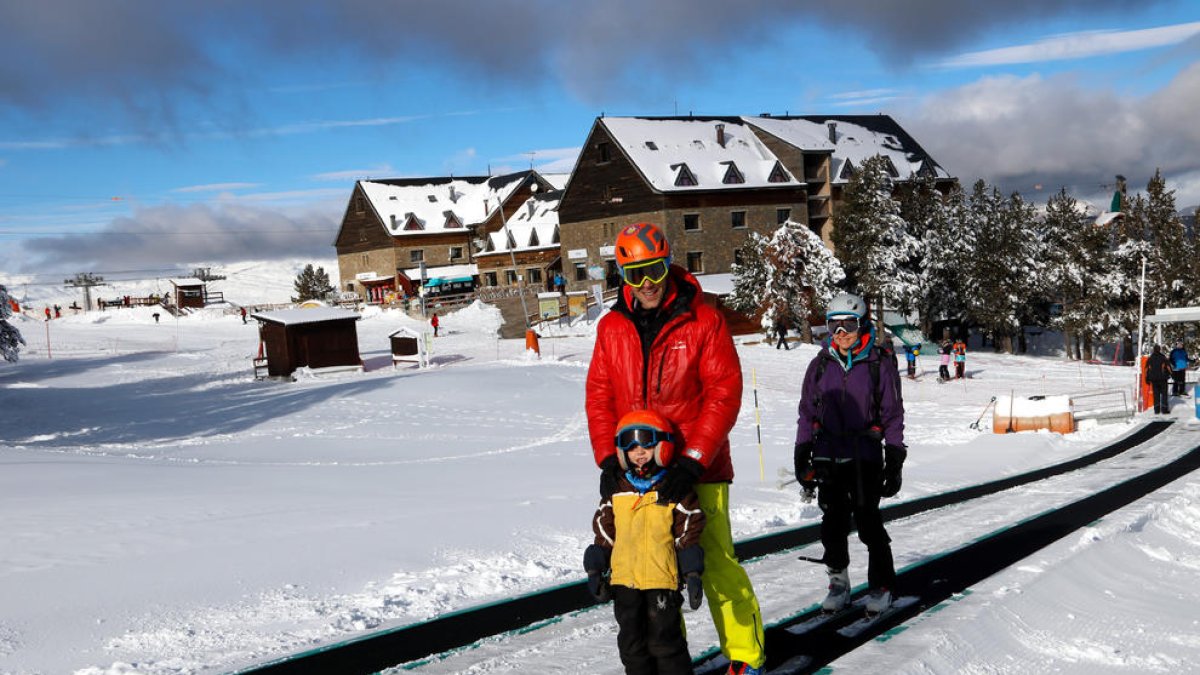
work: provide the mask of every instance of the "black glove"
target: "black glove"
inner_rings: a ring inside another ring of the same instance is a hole
[[[703,599],[702,576],[704,569],[704,556],[703,549],[698,545],[693,545],[680,550],[677,555],[677,560],[680,574],[685,586],[690,608],[694,610],[699,607]]]
[[[795,476],[803,491],[810,492],[816,488],[816,482],[812,464],[813,442],[795,443],[794,450],[794,458]]]
[[[658,495],[658,502],[662,504],[673,502],[677,503],[683,500],[688,494],[692,492],[697,481],[706,469],[697,461],[685,456],[681,456],[676,458],[657,487]]]
[[[607,500],[617,491],[620,477],[623,473],[618,458],[614,455],[606,458],[600,463],[601,474],[599,486],[599,490],[601,498]]]
[[[589,591],[596,600],[602,603],[608,601],[611,597],[609,581],[607,574],[610,566],[611,550],[592,543],[586,548],[584,558],[584,567],[587,574]]]
[[[902,467],[907,455],[907,450],[903,447],[888,444],[884,449],[884,465],[882,479],[882,485],[880,493],[882,497],[893,497],[899,492],[902,482]]]

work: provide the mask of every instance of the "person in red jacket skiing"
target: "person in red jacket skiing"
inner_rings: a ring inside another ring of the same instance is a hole
[[[439,321],[438,315],[434,312],[430,321],[431,326],[433,329],[434,337],[438,337]]]
[[[671,263],[670,244],[661,230],[653,224],[641,223],[624,228],[617,236],[614,249],[624,285],[613,308],[600,321],[586,385],[586,409],[595,461],[601,470],[600,495],[609,498],[617,488],[622,472],[612,441],[619,418],[636,409],[654,409],[676,426],[678,455],[658,488],[660,499],[677,502],[694,488],[708,520],[699,544],[704,550],[704,589],[724,655],[731,661],[730,673],[750,675],[760,673],[764,661],[762,616],[750,581],[734,553],[729,517],[729,484],[733,477],[728,435],[739,413],[743,385],[739,358],[722,314],[703,302],[700,285],[691,274]]]

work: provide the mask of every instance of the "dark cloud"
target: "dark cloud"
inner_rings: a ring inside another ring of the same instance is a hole
[[[0,0],[0,107],[25,112],[89,102],[116,107],[152,121],[172,121],[180,104],[214,105],[209,96],[216,87],[228,94],[265,83],[256,80],[262,65],[356,55],[379,73],[432,68],[475,75],[480,83],[540,83],[552,77],[587,102],[621,101],[653,80],[698,81],[723,62],[717,55],[780,35],[780,27],[812,22],[865,37],[865,45],[899,64],[959,47],[998,26],[1085,13],[1090,16],[1127,9],[1127,0],[972,0],[914,0],[888,3],[871,0],[749,0],[732,4],[725,0],[611,0],[601,3],[572,3],[559,0],[477,1],[290,0],[175,2],[156,0],[56,0],[52,2]]]
[[[315,209],[291,215],[280,211],[253,205],[225,204],[217,206],[198,205],[166,205],[137,210],[131,217],[119,217],[101,231],[26,240],[22,245],[28,255],[22,272],[34,272],[45,268],[86,270],[160,268],[199,262],[226,263],[247,260],[284,259],[298,257],[329,258],[341,213],[335,208]]]
[[[1170,183],[1172,179],[1194,182],[1200,166],[1200,128],[1194,124],[1194,111],[1200,108],[1200,62],[1181,71],[1167,86],[1144,98],[1122,97],[1109,90],[1087,88],[1070,77],[992,77],[931,97],[900,120],[935,158],[966,185],[981,177],[1007,191],[1015,190],[1040,201],[1063,186],[1080,197],[1102,193],[1115,174],[1128,176],[1130,189],[1142,189],[1159,168]],[[1190,188],[1180,199],[1192,204],[1200,195]]]

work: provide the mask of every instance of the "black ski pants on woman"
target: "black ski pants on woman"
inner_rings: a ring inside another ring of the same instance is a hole
[[[682,595],[674,589],[640,590],[615,584],[612,588],[614,612],[619,628],[617,641],[621,660],[627,675],[661,675],[690,674],[694,672],[683,629],[682,608]]]
[[[894,588],[895,572],[889,536],[884,527],[879,507],[882,482],[882,463],[866,461],[833,462],[824,480],[819,481],[818,504],[822,511],[821,538],[824,549],[824,560],[827,566],[834,569],[845,569],[849,563],[848,535],[856,524],[859,540],[868,547],[868,583],[871,588]]]

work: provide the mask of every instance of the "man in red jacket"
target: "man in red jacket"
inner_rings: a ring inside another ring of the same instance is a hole
[[[615,491],[621,471],[612,440],[618,419],[635,409],[652,409],[671,420],[679,431],[679,454],[658,489],[664,501],[677,501],[694,488],[708,522],[700,543],[705,553],[703,585],[724,655],[731,661],[730,674],[755,675],[764,663],[762,619],[751,582],[735,556],[730,526],[728,496],[733,473],[728,436],[740,409],[742,390],[741,364],[722,314],[703,302],[700,286],[692,275],[671,263],[670,245],[661,230],[648,222],[624,227],[615,241],[616,258],[624,284],[612,311],[601,318],[586,387],[589,434],[596,462],[601,469],[600,492],[606,499]]]

